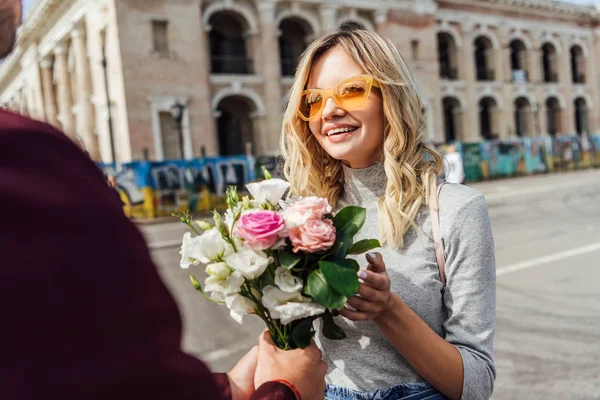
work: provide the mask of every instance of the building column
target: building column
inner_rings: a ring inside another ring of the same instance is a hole
[[[459,67],[459,79],[466,81],[466,91],[468,104],[470,105],[463,116],[463,125],[465,129],[462,133],[462,140],[467,141],[479,141],[483,140],[480,135],[479,110],[479,104],[477,100],[477,89],[476,72],[474,52],[474,38],[472,34],[472,26],[465,26],[466,33],[463,38],[462,53],[459,57],[461,60]]]
[[[54,86],[53,79],[53,64],[52,57],[46,56],[40,63],[42,83],[43,99],[45,118],[46,122],[57,128],[60,128],[60,124],[57,118],[57,109]]]
[[[559,71],[559,82],[562,87],[559,89],[562,93],[566,101],[566,106],[561,116],[563,129],[563,133],[574,134],[576,129],[574,113],[574,104],[572,96],[572,85],[571,62],[568,42],[565,38],[561,38],[560,43],[561,49],[556,61],[557,70]]]
[[[324,33],[327,33],[337,27],[337,9],[333,6],[329,4],[323,4],[320,11],[322,24]]]
[[[261,61],[265,95],[264,100],[267,111],[266,120],[266,128],[263,133],[259,133],[261,139],[258,144],[256,151],[257,155],[277,150],[282,124],[283,104],[283,95],[281,85],[281,68],[279,54],[278,30],[275,24],[275,0],[261,0],[258,6],[260,17],[261,31],[260,36],[262,51],[262,59]]]
[[[89,61],[88,62],[85,30],[81,27],[77,27],[71,33],[72,40],[75,59],[75,69],[78,98],[78,110],[76,128],[77,126],[77,133],[82,139],[86,149],[94,160],[100,159],[97,137],[94,130],[95,124],[93,106],[91,102],[92,90]]]
[[[63,132],[76,141],[75,126],[72,109],[73,105],[71,88],[70,75],[68,70],[67,51],[67,47],[66,43],[60,43],[54,49],[56,74],[57,78],[57,94],[59,115],[58,118],[61,124]]]

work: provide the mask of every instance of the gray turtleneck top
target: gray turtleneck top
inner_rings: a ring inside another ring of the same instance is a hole
[[[447,285],[443,293],[436,260],[429,209],[424,210],[416,220],[418,230],[410,229],[405,236],[405,248],[398,250],[389,248],[377,249],[383,256],[391,282],[391,289],[439,335],[457,347],[462,357],[464,369],[463,399],[487,399],[492,395],[495,371],[492,355],[495,326],[495,267],[494,246],[489,217],[484,197],[472,188],[457,184],[447,184],[442,188],[439,199],[441,234],[447,261],[446,268]],[[400,384],[425,381],[385,337],[372,321],[354,322],[339,316],[336,321],[346,331],[347,339],[336,342],[317,335],[317,341],[329,366],[327,378],[328,383],[367,392]],[[366,222],[354,241],[379,237],[377,209],[377,199],[384,194],[387,179],[381,163],[367,168],[355,169],[344,167],[345,187],[338,206],[354,205],[367,208]],[[357,260],[364,269],[367,263],[361,255]]]

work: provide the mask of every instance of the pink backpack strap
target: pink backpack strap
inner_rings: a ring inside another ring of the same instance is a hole
[[[438,208],[431,207],[432,230],[433,232],[434,245],[440,278],[443,285],[445,288],[446,284],[445,267],[446,262],[443,244],[442,244],[440,224],[439,213],[439,203],[440,193],[442,188],[446,182],[442,182],[442,183],[438,185],[437,190]]]

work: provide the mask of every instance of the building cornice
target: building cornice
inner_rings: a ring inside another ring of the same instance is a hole
[[[533,13],[543,11],[563,16],[567,15],[571,16],[597,19],[600,15],[597,9],[593,6],[570,4],[554,0],[478,0],[476,5],[485,7],[501,6],[505,8],[518,9],[524,11],[528,11]],[[450,4],[469,5],[473,6],[474,0],[443,0],[442,3]],[[441,9],[446,8],[442,4]]]

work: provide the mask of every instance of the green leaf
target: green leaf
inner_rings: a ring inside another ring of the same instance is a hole
[[[324,337],[333,340],[340,340],[346,338],[346,335],[342,328],[335,324],[332,314],[328,311],[322,314],[322,318],[323,322],[321,331]]]
[[[344,261],[350,264],[352,268],[353,268],[355,272],[358,272],[360,269],[360,267],[357,261],[353,259],[345,259]]]
[[[281,266],[288,270],[292,269],[294,267],[302,260],[301,256],[285,252],[280,252],[278,255],[279,263],[280,261]]]
[[[274,279],[274,274],[272,265],[269,265],[268,267],[260,277],[259,279],[261,283],[263,288],[267,286],[275,286]]]
[[[319,268],[310,274],[307,280],[306,291],[307,294],[320,304],[328,308],[334,309],[338,309],[343,307],[346,301],[346,297],[338,292],[332,287],[328,283],[323,273]]]
[[[342,232],[336,236],[336,240],[332,249],[333,255],[335,259],[344,259],[347,255],[353,245],[353,237]]]
[[[359,286],[358,277],[353,265],[345,260],[341,260],[335,262],[321,261],[319,264],[321,270],[328,284],[338,292],[347,297],[355,296]],[[336,307],[328,307],[332,309]]]
[[[349,254],[358,255],[356,254],[361,254],[376,248],[381,247],[381,246],[378,240],[374,239],[365,239],[367,240],[362,240],[358,242],[354,243],[349,252]]]
[[[312,338],[312,318],[308,318],[300,321],[295,327],[292,332],[292,338],[297,347],[303,349],[309,346]]]
[[[364,208],[353,206],[346,206],[336,214],[333,220],[338,234],[341,232],[353,237],[362,227],[365,221],[366,217],[366,211]]]

